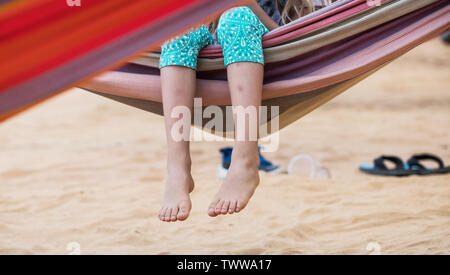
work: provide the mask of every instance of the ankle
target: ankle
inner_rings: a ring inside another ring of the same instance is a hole
[[[191,170],[191,160],[189,156],[169,156],[167,160],[167,170],[169,174],[190,174]]]
[[[254,155],[258,154],[259,150],[258,149],[258,143],[256,142],[249,142],[251,141],[246,142],[242,142],[236,141],[233,148],[233,155],[237,155],[239,154],[244,156],[247,155]]]
[[[233,164],[234,163],[245,168],[258,168],[259,166],[259,153],[257,145],[250,144],[246,145],[242,144],[240,145],[235,147],[233,150],[231,163]]]
[[[167,175],[166,182],[166,190],[173,190],[173,188],[180,190],[184,190],[190,192],[193,190],[193,181],[190,170],[184,166],[170,165],[168,165]]]

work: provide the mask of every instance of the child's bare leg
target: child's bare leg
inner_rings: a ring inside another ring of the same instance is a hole
[[[245,127],[239,127],[235,113],[235,134],[236,140],[233,151],[231,164],[225,180],[210,206],[209,205],[208,214],[213,217],[219,214],[224,214],[238,212],[245,207],[259,184],[259,177],[258,172],[259,164],[258,143],[256,139],[250,135],[251,128],[257,131],[258,129],[259,107],[261,103],[263,76],[263,65],[257,63],[247,62],[232,63],[227,67],[229,87],[233,106],[252,107],[256,110],[257,120],[252,122],[257,125],[249,125],[249,116],[246,116],[246,120]],[[238,137],[246,137],[239,141]]]
[[[191,162],[189,150],[189,140],[176,141],[172,136],[171,130],[175,122],[179,121],[180,118],[172,118],[171,113],[173,108],[179,106],[185,106],[189,108],[192,115],[193,103],[193,98],[195,93],[196,83],[196,73],[193,69],[177,66],[169,66],[161,69],[161,79],[164,115],[168,148],[168,152],[167,165],[168,173],[162,205],[158,215],[162,221],[168,221],[185,220],[188,216],[191,209],[191,203],[189,193],[194,189],[194,183],[191,174]],[[188,137],[190,133],[183,133]]]

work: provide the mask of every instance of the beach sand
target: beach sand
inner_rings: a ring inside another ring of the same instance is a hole
[[[79,90],[71,90],[23,114],[0,125],[0,254],[67,254],[74,251],[70,243],[78,243],[82,254],[269,254],[273,253],[292,254],[450,254],[450,175],[400,178],[390,178],[365,175],[358,171],[358,165],[383,154],[395,154],[405,160],[415,153],[430,152],[440,156],[450,165],[450,49],[436,39],[417,48],[329,103],[280,132],[280,150],[265,155],[272,161],[286,166],[295,154],[309,154],[331,170],[331,179],[311,179],[286,175],[261,175],[261,185],[247,207],[241,214],[211,218],[207,216],[207,207],[221,182],[214,177],[220,160],[218,150],[228,142],[192,143],[193,171],[196,187],[192,194],[193,210],[187,222],[165,223],[158,221],[157,214],[163,190],[166,150],[163,119]]]

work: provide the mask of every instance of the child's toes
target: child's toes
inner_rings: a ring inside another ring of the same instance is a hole
[[[213,201],[210,205],[208,209],[208,215],[212,217],[215,217],[216,216],[215,212],[215,208],[218,203],[219,203],[219,199],[217,199]]]
[[[215,210],[215,214],[217,215],[221,214],[222,210],[222,206],[224,203],[224,201],[222,200],[216,205]]]
[[[174,207],[176,208],[172,208],[170,219],[173,222],[177,220],[178,210],[179,212],[178,207]]]
[[[221,214],[227,214],[228,212],[229,207],[230,203],[230,201],[225,201],[223,205],[222,204]]]
[[[158,216],[161,221],[164,221],[165,215],[165,211],[166,213],[167,208],[164,207],[162,208],[161,209]]]
[[[238,213],[242,210],[240,209],[242,209],[240,204],[238,200],[236,203],[236,205],[235,212]]]
[[[164,221],[168,222],[168,220],[169,222],[171,218],[171,214],[172,208],[168,208],[165,213]]]
[[[233,214],[235,212],[236,208],[236,201],[232,201],[230,204],[228,211],[229,214]]]
[[[178,211],[177,218],[178,220],[182,221],[186,219],[187,219],[190,210],[188,205],[186,204],[181,204]]]

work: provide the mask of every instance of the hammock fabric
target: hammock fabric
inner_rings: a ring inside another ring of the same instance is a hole
[[[11,1],[0,0],[0,121],[5,119],[55,94],[96,73],[122,65],[127,60],[142,52],[153,48],[160,42],[242,1],[236,0],[132,0],[80,0],[81,6],[70,6],[66,0],[21,0]]]
[[[266,62],[263,95],[263,106],[279,106],[280,129],[284,127],[351,87],[394,59],[422,43],[449,29],[450,8],[447,0],[381,0],[381,6],[370,6],[366,0],[341,0],[331,6],[318,11],[271,32],[263,38],[264,53]],[[110,66],[155,42],[172,35],[187,26],[229,6],[239,1],[187,1],[176,1],[185,4],[180,11],[170,10],[164,18],[153,24],[149,20],[135,29],[146,35],[122,35],[119,43],[113,39],[106,40],[90,32],[89,25],[81,33],[87,32],[103,46],[91,55],[71,55],[69,59],[74,65],[58,74],[51,74],[44,70],[37,70],[35,78],[22,79],[0,76],[0,114],[9,115],[20,108],[50,95],[75,82]],[[123,103],[157,114],[162,115],[161,94],[158,65],[159,55],[157,51],[142,54],[117,70],[102,75],[102,87],[90,91]],[[210,46],[200,53],[197,97],[202,97],[204,106],[217,105],[223,108],[231,104],[220,46]],[[22,58],[20,67],[32,72],[29,59]],[[125,20],[113,26],[108,31],[126,29],[123,24],[130,23]],[[134,1],[133,3],[143,2],[141,8],[148,2],[170,5],[173,1]],[[124,88],[132,82],[137,89],[130,90],[124,95]],[[13,66],[16,56],[7,63],[0,59],[1,65]],[[277,115],[269,113],[268,119],[261,121],[262,125],[269,122]],[[147,11],[165,10],[149,4]],[[111,0],[102,2],[121,4],[126,1]],[[54,30],[49,30],[46,37],[50,38]],[[30,41],[34,37],[23,34]],[[0,9],[0,25],[3,17]],[[1,44],[0,53],[5,53]],[[224,130],[231,133],[232,127]],[[90,4],[101,1],[90,0]],[[42,2],[55,2],[50,0],[42,0]],[[84,87],[89,90],[88,82]],[[204,119],[202,125],[209,121]],[[9,15],[14,17],[18,12]]]
[[[450,7],[447,0],[383,0],[380,6],[369,6],[365,0],[342,0],[333,5],[271,32],[264,37],[263,42],[266,62],[263,92],[263,106],[279,106],[279,127],[283,128],[351,87],[391,61],[420,44],[438,35],[448,29],[450,24]],[[120,102],[157,114],[163,115],[158,65],[159,52],[145,54],[116,71],[108,73],[102,81],[103,88],[90,91]],[[219,46],[210,46],[200,53],[197,91],[196,97],[202,97],[204,106],[219,105],[225,112],[225,107],[231,104],[221,50]],[[131,82],[140,89],[128,91],[129,95],[123,96],[124,87]],[[223,123],[232,126],[223,132],[207,129],[218,135],[228,135],[233,131],[232,124]],[[262,120],[261,125],[266,123],[271,134],[270,121],[278,115],[269,113],[267,120]],[[201,126],[205,126],[210,119],[204,119]],[[121,97],[116,91],[121,88]]]

